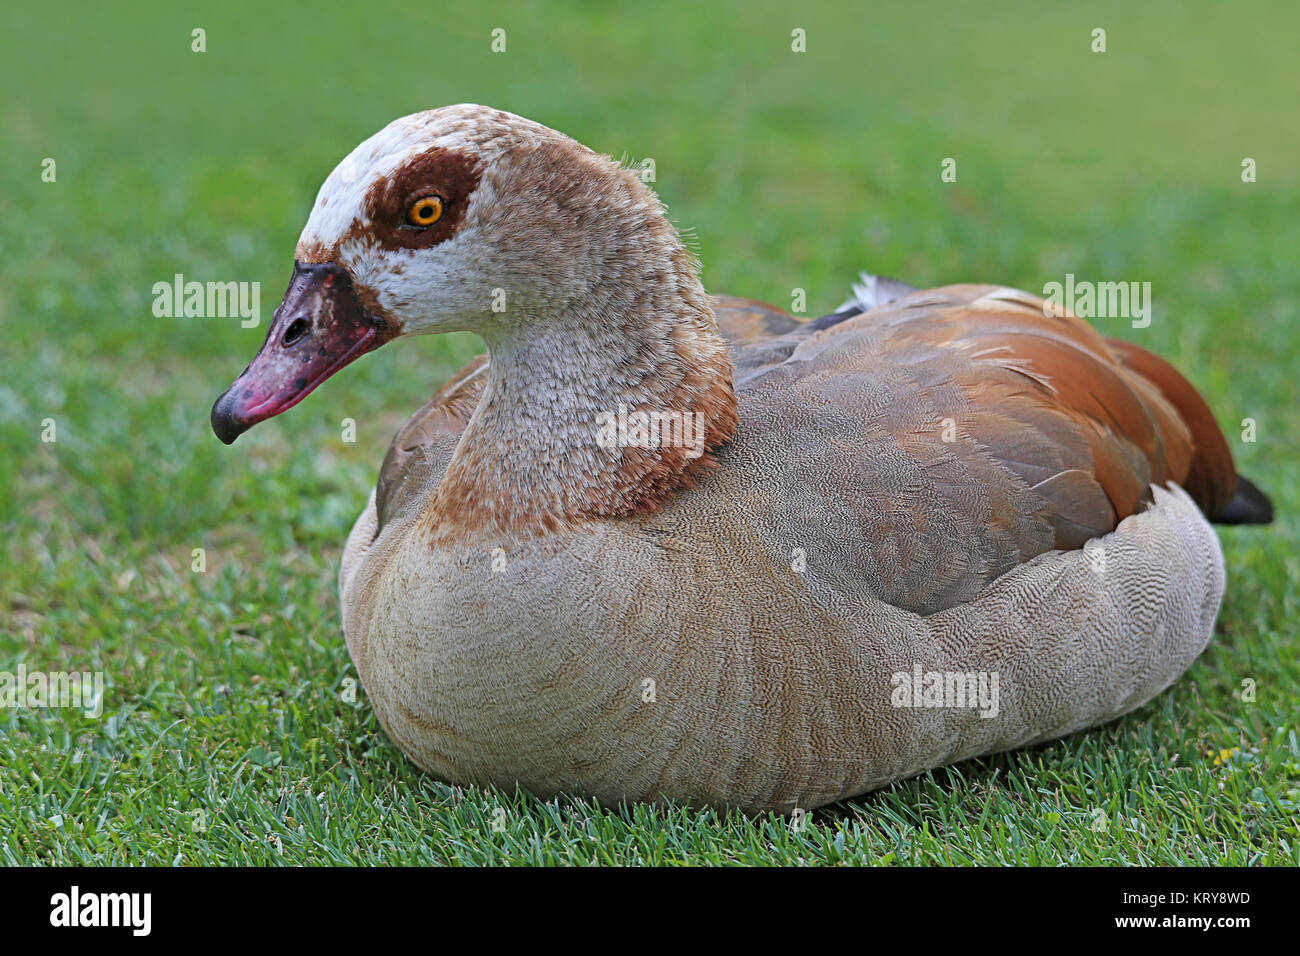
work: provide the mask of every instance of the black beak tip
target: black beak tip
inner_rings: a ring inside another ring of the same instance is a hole
[[[214,404],[211,413],[210,420],[213,431],[217,438],[226,445],[230,445],[251,426],[239,421],[235,416],[232,409],[233,401],[232,389],[222,394]]]

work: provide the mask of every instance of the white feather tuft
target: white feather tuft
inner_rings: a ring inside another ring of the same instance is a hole
[[[896,280],[862,271],[859,275],[859,281],[853,284],[851,297],[842,304],[836,311],[842,311],[853,309],[868,311],[876,307],[892,301],[915,290],[914,288]]]

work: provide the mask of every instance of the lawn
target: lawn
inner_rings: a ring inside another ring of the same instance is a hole
[[[99,719],[74,710],[0,708],[0,863],[438,863],[1300,864],[1300,560],[1297,556],[1300,195],[1296,6],[1286,3],[942,4],[467,4],[375,2],[337,11],[320,4],[27,4],[6,13],[0,50],[0,426],[0,671],[103,671],[107,685]],[[1036,291],[1065,277],[1151,282],[1155,307],[1149,328],[1098,319],[1104,333],[1132,339],[1174,361],[1209,398],[1243,471],[1273,495],[1280,519],[1269,529],[1221,529],[1229,586],[1213,643],[1180,682],[1124,720],[1046,745],[941,769],[810,815],[807,824],[676,807],[603,809],[578,796],[543,803],[527,795],[447,786],[420,774],[386,738],[365,701],[342,639],[335,583],[341,548],[396,427],[481,345],[471,336],[423,338],[378,352],[324,385],[299,408],[224,448],[208,429],[209,406],[255,352],[291,270],[293,246],[323,176],[360,140],[400,114],[462,100],[493,104],[556,127],[604,153],[655,162],[656,188],[699,251],[709,289],[789,304],[805,288],[810,314],[833,310],[863,267],[921,285],[990,280]],[[245,330],[237,319],[155,317],[151,288],[180,272],[188,279],[261,282],[262,326]],[[941,181],[943,159],[956,159],[957,182]],[[1106,52],[1092,52],[1094,27],[1106,29]],[[192,51],[192,29],[205,29],[206,53]],[[342,419],[356,421],[356,442],[342,441]],[[1256,182],[1242,182],[1243,159],[1255,160]],[[791,50],[793,30],[805,30],[806,53]]]

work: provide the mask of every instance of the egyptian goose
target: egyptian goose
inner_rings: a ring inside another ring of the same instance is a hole
[[[1268,499],[1236,473],[1228,447],[1203,399],[1168,363],[1014,289],[968,284],[921,291],[881,281],[834,315],[804,322],[766,304],[705,294],[696,264],[653,193],[630,171],[552,129],[499,110],[464,104],[399,118],[359,146],[325,179],[296,250],[295,272],[260,353],[213,407],[212,426],[222,442],[287,409],[356,357],[402,335],[469,329],[489,350],[452,379],[398,433],[343,554],[339,591],[347,645],[382,726],[419,766],[451,783],[522,786],[542,796],[578,788],[605,803],[666,797],[756,811],[817,807],[943,764],[1058,737],[1124,715],[1170,685],[1208,643],[1224,588],[1223,557],[1208,518],[1243,523],[1270,519]]]

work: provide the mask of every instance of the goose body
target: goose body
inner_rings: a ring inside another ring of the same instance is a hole
[[[212,410],[222,440],[290,406],[351,359],[401,334],[468,328],[484,337],[489,351],[452,379],[394,438],[370,501],[347,540],[339,578],[345,637],[370,700],[390,737],[422,768],[450,782],[522,786],[542,796],[578,788],[607,803],[664,797],[755,810],[813,808],[946,763],[1056,737],[1118,717],[1171,685],[1209,641],[1224,588],[1223,556],[1208,520],[1265,521],[1267,500],[1236,474],[1224,438],[1197,392],[1165,362],[1013,289],[965,285],[922,291],[878,281],[835,314],[809,323],[752,301],[709,295],[656,198],[630,173],[554,131],[501,111],[465,105],[404,117],[362,144],[326,179],[297,250],[295,276],[259,356]],[[637,428],[651,412],[666,429]]]

